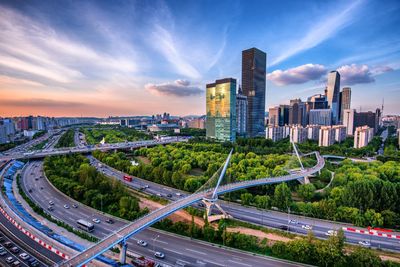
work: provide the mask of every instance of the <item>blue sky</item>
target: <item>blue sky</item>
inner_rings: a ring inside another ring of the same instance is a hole
[[[352,86],[353,99],[351,107],[364,110],[372,110],[380,106],[384,97],[386,114],[399,114],[400,88],[400,1],[383,1],[362,0],[356,1],[4,1],[0,2],[0,116],[37,114],[58,116],[67,115],[76,116],[85,115],[96,116],[152,114],[166,111],[176,115],[205,114],[205,84],[220,78],[231,77],[241,79],[241,50],[256,46],[267,53],[267,108],[300,97],[305,100],[307,96],[323,92],[327,71],[338,69],[342,76],[342,86]]]

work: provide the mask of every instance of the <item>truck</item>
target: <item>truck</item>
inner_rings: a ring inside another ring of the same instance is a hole
[[[125,181],[132,182],[132,177],[127,175],[124,175],[123,178]]]

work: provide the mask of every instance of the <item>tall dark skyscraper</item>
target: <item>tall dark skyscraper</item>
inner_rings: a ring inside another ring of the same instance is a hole
[[[265,105],[266,101],[265,97],[266,93],[266,53],[256,48],[252,48],[247,50],[242,51],[242,84],[243,94],[247,96],[248,106],[247,135],[250,137],[264,135],[265,127],[264,117],[265,115]]]
[[[340,116],[339,121],[342,122],[343,120],[343,113],[345,109],[350,109],[351,103],[351,88],[349,87],[344,87],[340,93],[340,104],[339,102]]]
[[[332,111],[332,123],[334,124],[338,124],[340,115],[339,104],[340,82],[340,75],[338,71],[332,71],[328,74],[327,91],[327,96],[328,106]]]

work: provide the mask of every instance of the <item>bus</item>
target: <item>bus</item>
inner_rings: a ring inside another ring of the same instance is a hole
[[[132,177],[127,175],[124,175],[123,178],[125,181],[132,182]]]
[[[81,219],[77,220],[78,229],[79,228],[88,232],[92,232],[94,230],[94,226],[93,224],[82,219]]]

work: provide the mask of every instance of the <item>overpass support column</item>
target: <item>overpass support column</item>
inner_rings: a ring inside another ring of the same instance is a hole
[[[206,206],[205,219],[207,215],[208,222],[210,222],[218,220],[224,218],[224,219],[231,218],[233,217],[230,215],[225,211],[222,208],[217,202],[217,199],[203,199],[202,201],[205,205]],[[212,215],[212,210],[214,206],[223,214]]]
[[[299,178],[298,181],[302,184],[309,184],[310,182],[308,176],[304,176],[306,177]]]
[[[119,244],[120,250],[119,260],[121,264],[126,264],[126,259],[127,245],[126,240],[124,240]]]

